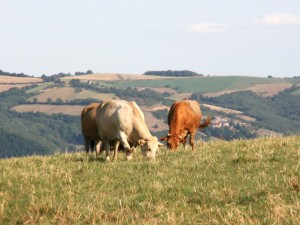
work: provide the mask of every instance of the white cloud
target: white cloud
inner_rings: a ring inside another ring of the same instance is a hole
[[[266,15],[261,19],[256,19],[258,18],[253,19],[253,21],[255,24],[264,25],[281,26],[294,25],[300,25],[300,17],[293,14],[279,12],[279,13],[268,14]]]
[[[197,33],[207,33],[218,34],[224,32],[226,30],[226,26],[224,25],[220,25],[213,23],[206,23],[200,22],[202,23],[196,23],[189,26],[188,26],[187,30],[190,32]]]

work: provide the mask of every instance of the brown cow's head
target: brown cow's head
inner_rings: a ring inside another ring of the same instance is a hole
[[[175,134],[173,135],[169,134],[166,136],[159,139],[162,141],[163,141],[167,142],[167,146],[169,150],[176,151],[180,143],[186,143],[186,139],[182,137]]]

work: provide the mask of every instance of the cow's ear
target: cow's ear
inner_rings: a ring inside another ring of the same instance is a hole
[[[138,141],[138,145],[142,145],[141,146],[147,143],[146,142],[144,139],[142,139]]]
[[[167,137],[169,136],[164,136],[166,137],[161,137],[160,140],[163,141],[167,141]]]
[[[163,144],[159,142],[158,143],[158,144],[159,149],[162,145],[163,147]]]

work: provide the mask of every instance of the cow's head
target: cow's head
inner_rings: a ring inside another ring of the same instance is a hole
[[[154,159],[155,160],[156,153],[159,147],[161,147],[163,144],[158,141],[157,137],[153,136],[151,136],[151,137],[139,140],[138,143],[139,144],[141,149],[144,156],[150,159]]]
[[[176,151],[180,143],[186,143],[186,138],[175,134],[173,135],[169,134],[166,136],[159,139],[162,141],[168,142],[167,143],[167,147],[169,150]]]

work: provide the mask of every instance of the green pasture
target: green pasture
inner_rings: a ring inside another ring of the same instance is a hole
[[[300,84],[300,77],[298,78],[285,78],[286,81],[293,84],[298,85]]]
[[[235,89],[242,89],[256,84],[277,83],[282,83],[287,81],[283,79],[253,77],[237,76],[210,76],[208,77],[201,77],[179,78],[170,78],[154,80],[137,80],[110,82],[110,84],[120,88],[133,87],[170,87],[177,90],[179,92],[203,92],[201,93],[210,92],[214,92]]]
[[[58,153],[54,155],[45,157],[38,156],[23,158],[0,159],[0,224],[300,224],[300,173],[299,169],[300,145],[300,137],[296,136],[262,138],[250,140],[237,140],[229,142],[221,141],[207,142],[200,144],[194,153],[190,148],[184,151],[181,147],[177,152],[169,152],[163,147],[157,156],[156,162],[147,161],[143,159],[139,150],[134,153],[132,161],[126,161],[123,154],[119,154],[119,159],[115,162],[105,162],[103,154],[97,159],[91,155],[87,157],[85,153],[63,154]]]
[[[46,82],[42,83],[37,85],[39,86],[30,89],[25,92],[28,94],[29,94],[40,91],[41,90],[43,90],[51,87],[55,85],[54,84],[53,82]]]

